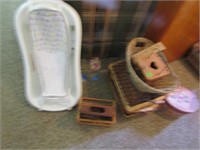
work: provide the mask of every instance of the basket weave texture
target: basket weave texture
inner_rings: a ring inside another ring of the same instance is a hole
[[[199,74],[199,58],[200,60],[199,53],[200,49],[199,46],[199,42],[197,42],[197,44],[196,42],[188,52],[186,55],[186,59],[195,71]]]
[[[142,109],[144,108],[151,107],[157,99],[158,98],[163,97],[159,94],[155,93],[147,93],[139,91],[134,85],[131,81],[127,68],[125,59],[124,61],[120,61],[110,64],[109,67],[110,76],[112,81],[113,89],[114,87],[114,92],[119,103],[122,109],[127,117],[132,115],[133,114],[141,112]]]

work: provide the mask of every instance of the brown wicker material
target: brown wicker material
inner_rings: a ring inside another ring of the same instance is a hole
[[[146,82],[145,81],[141,74],[141,72],[138,68],[137,66],[132,64],[131,61],[132,56],[154,44],[153,42],[145,38],[134,38],[134,39],[130,41],[127,47],[126,54],[126,62],[129,73],[132,80],[135,86],[141,91],[151,93],[155,93],[166,94],[172,91],[178,87],[179,85],[179,81],[176,75],[169,65],[165,56],[162,51],[157,52],[158,54],[162,59],[164,61],[170,72],[170,74],[161,78],[157,80]]]
[[[199,54],[200,49],[199,46],[199,42],[197,42],[197,44],[196,42],[188,52],[186,55],[186,59],[195,71],[199,74],[199,57],[200,59]]]
[[[120,104],[120,105],[127,116],[129,116],[132,114],[140,112],[144,112],[152,110],[152,108],[155,109],[155,106],[158,104],[155,104],[155,101],[158,101],[163,99],[164,97],[159,94],[147,93],[142,92],[140,91],[136,88],[135,87],[131,81],[129,74],[127,70],[126,61],[119,61],[115,63],[109,65],[109,70],[115,94]]]

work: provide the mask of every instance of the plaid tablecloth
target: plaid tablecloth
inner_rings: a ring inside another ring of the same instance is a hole
[[[100,57],[104,57],[123,56],[128,41],[133,38],[139,36],[143,36],[146,26],[153,10],[156,5],[156,2],[149,1],[145,1],[113,0],[111,5],[108,1],[103,0],[101,1],[97,1],[81,0],[75,1],[67,0],[64,1],[69,4],[77,10],[80,15],[82,20],[83,30],[82,56],[82,58],[88,58],[96,56]]]

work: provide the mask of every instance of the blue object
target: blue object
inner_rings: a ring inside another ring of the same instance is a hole
[[[94,74],[91,78],[91,80],[95,80],[93,81],[99,80],[99,78],[97,74]]]
[[[84,81],[88,79],[87,75],[86,74],[82,74],[82,80],[84,80]]]

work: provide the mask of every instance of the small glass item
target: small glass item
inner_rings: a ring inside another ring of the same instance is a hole
[[[95,58],[90,59],[89,66],[90,64],[90,68],[92,71],[96,71],[100,69],[101,67],[101,62],[99,58],[97,57],[93,57]]]

